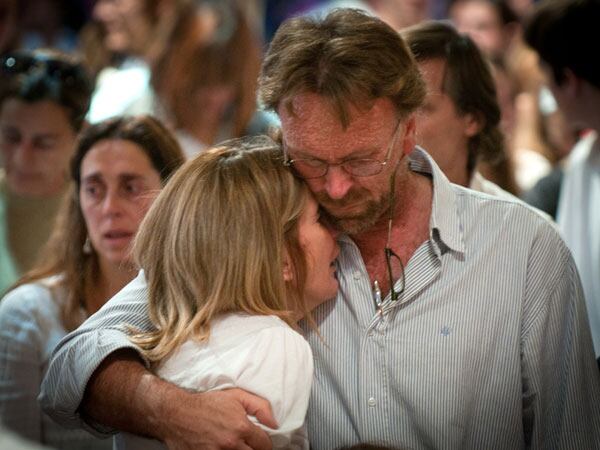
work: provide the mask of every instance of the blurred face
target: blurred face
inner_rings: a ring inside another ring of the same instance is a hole
[[[417,142],[431,155],[451,182],[467,185],[469,181],[469,176],[467,172],[468,144],[469,138],[473,136],[477,130],[471,115],[458,112],[452,99],[445,93],[443,88],[445,71],[445,61],[440,58],[421,61],[418,65],[426,85],[427,91],[425,102],[416,115],[416,134]]]
[[[315,159],[330,164],[327,174],[321,177],[305,180],[330,222],[339,230],[352,234],[366,230],[378,222],[388,209],[389,203],[391,173],[397,166],[399,159],[412,151],[414,144],[414,122],[410,119],[399,124],[395,107],[389,99],[378,99],[367,112],[350,107],[351,121],[347,128],[343,129],[336,112],[331,106],[328,100],[316,94],[305,93],[297,95],[290,100],[291,110],[284,103],[277,110],[281,119],[284,144],[289,158]],[[338,164],[352,160],[368,158],[384,161],[389,148],[390,159],[378,175],[359,177],[351,175]]]
[[[124,262],[129,262],[130,244],[144,216],[161,187],[161,180],[159,174],[152,165],[149,158],[138,145],[129,141],[116,139],[99,140],[88,152],[81,163],[81,186],[79,194],[81,208],[87,228],[90,241],[98,256],[102,267],[107,264],[118,265]]]
[[[495,9],[488,1],[472,0],[463,0],[454,4],[450,10],[450,17],[459,32],[469,35],[481,50],[483,52],[489,56],[499,56],[503,53],[505,44],[504,40],[503,25]]]
[[[582,107],[582,103],[577,94],[578,89],[576,87],[577,82],[573,74],[569,73],[565,75],[565,78],[559,85],[556,81],[553,73],[550,67],[542,61],[540,67],[546,79],[546,83],[558,105],[559,109],[562,113],[564,118],[571,127],[579,127],[584,128],[594,124],[589,123],[586,109]]]
[[[144,54],[144,49],[147,45],[148,41],[151,37],[152,25],[146,13],[144,0],[98,0],[95,5],[93,11],[94,18],[103,25],[106,34],[105,39],[105,44],[110,51],[117,53],[129,53],[140,56]]]
[[[299,242],[305,254],[307,262],[307,270],[306,283],[304,289],[304,299],[309,310],[313,309],[325,301],[334,298],[338,289],[338,283],[335,272],[335,260],[339,254],[339,249],[330,231],[321,223],[318,205],[311,195],[299,220],[298,232],[299,236]]]
[[[8,186],[14,192],[20,195],[40,197],[55,195],[65,186],[68,164],[73,151],[76,135],[70,124],[66,109],[51,101],[42,101],[29,103],[9,97],[0,107],[0,151],[6,172]]]
[[[372,6],[374,7],[377,14],[383,21],[387,23],[393,28],[397,30],[414,25],[426,19],[429,15],[429,0],[383,0],[385,1],[374,2]]]

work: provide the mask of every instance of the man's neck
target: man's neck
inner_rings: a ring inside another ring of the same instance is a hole
[[[392,224],[391,239],[391,248],[400,258],[405,267],[416,250],[429,236],[429,226],[431,211],[433,188],[431,180],[427,177],[413,172],[409,172],[403,185],[398,188],[396,195],[396,208]],[[388,293],[390,286],[387,280],[384,252],[388,236],[388,217],[386,216],[367,231],[351,236],[353,240],[358,247],[372,282],[377,280],[383,292]],[[394,279],[398,278],[399,274],[394,274]]]

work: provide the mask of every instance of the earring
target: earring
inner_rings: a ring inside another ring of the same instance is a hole
[[[89,236],[86,236],[85,242],[84,242],[82,250],[83,250],[83,254],[88,255],[92,254],[92,247],[91,242],[89,238]]]

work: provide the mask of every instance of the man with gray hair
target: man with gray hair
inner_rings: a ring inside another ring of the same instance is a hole
[[[378,19],[354,10],[337,10],[322,20],[301,17],[286,21],[278,31],[266,55],[260,79],[259,97],[265,107],[277,111],[281,119],[284,162],[309,185],[330,225],[340,232],[338,268],[340,291],[336,299],[314,310],[318,331],[303,326],[315,358],[315,376],[308,416],[308,430],[312,449],[332,449],[364,442],[412,449],[555,448],[600,448],[600,388],[578,276],[569,252],[552,226],[524,205],[479,194],[450,183],[430,156],[415,145],[415,110],[423,103],[425,88],[414,59],[398,34]],[[176,448],[270,448],[265,436],[245,418],[246,412],[273,427],[265,405],[250,394],[234,391],[191,393],[179,389],[149,374],[120,324],[132,323],[144,329],[152,329],[147,316],[147,285],[142,274],[58,347],[43,388],[42,402],[46,410],[64,423],[87,424],[105,432],[115,428],[152,436]]]

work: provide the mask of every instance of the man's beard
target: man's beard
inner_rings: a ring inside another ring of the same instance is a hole
[[[343,199],[337,200],[333,200],[324,192],[315,193],[314,195],[322,209],[324,217],[329,223],[339,231],[343,232],[350,235],[354,235],[366,231],[375,225],[388,210],[389,206],[389,193],[385,193],[377,200],[369,198],[370,193],[362,189],[355,189],[348,192]],[[360,209],[347,213],[335,213],[336,210],[344,208],[351,205],[360,205]]]

